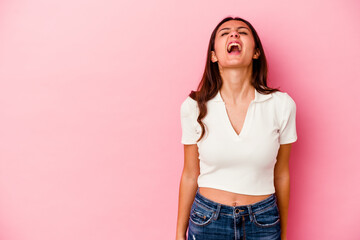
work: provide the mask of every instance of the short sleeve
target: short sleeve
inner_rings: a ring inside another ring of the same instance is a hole
[[[195,144],[198,142],[196,142],[199,137],[199,136],[196,131],[196,125],[197,121],[195,115],[196,117],[196,101],[192,99],[188,96],[185,100],[181,105],[180,111],[181,123],[182,134],[181,139],[181,143],[184,144]]]
[[[282,119],[280,123],[279,135],[279,143],[281,144],[285,144],[292,143],[296,141],[297,141],[296,120],[296,104],[294,100],[293,100],[286,92],[284,96],[285,96],[283,104],[283,109]]]

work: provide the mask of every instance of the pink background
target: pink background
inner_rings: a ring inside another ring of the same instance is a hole
[[[270,1],[170,1],[164,0],[135,2],[125,1],[16,0],[0,2],[0,226],[0,240],[62,240],[175,239],[179,184],[183,163],[183,146],[181,142],[180,105],[190,91],[196,88],[204,68],[206,50],[211,31],[222,18],[229,15],[242,17],[250,21],[257,30],[264,46],[269,63],[269,85],[289,93],[297,104],[297,118],[298,140],[293,146],[291,158],[291,194],[288,224],[288,240],[331,239],[354,240],[360,239],[359,218],[360,186],[359,108],[360,100],[360,32],[359,1],[276,0]]]

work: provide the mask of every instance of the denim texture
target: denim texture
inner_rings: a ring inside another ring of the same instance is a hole
[[[190,211],[188,235],[187,240],[281,240],[280,216],[275,193],[263,200],[249,205],[234,206],[224,205],[213,201],[205,197],[199,193],[199,189],[198,188]]]

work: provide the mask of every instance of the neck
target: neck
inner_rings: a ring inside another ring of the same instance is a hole
[[[251,84],[252,70],[251,71],[252,66],[250,67],[242,68],[236,67],[238,68],[225,68],[219,69],[220,73],[223,83],[220,92],[225,102],[229,104],[236,104],[246,102],[255,98],[254,93],[254,88]]]

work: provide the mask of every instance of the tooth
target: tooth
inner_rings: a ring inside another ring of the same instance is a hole
[[[238,46],[239,50],[241,50],[241,48],[240,44],[236,43],[233,43],[229,44],[229,45],[227,50],[230,51],[231,47],[234,46]]]

